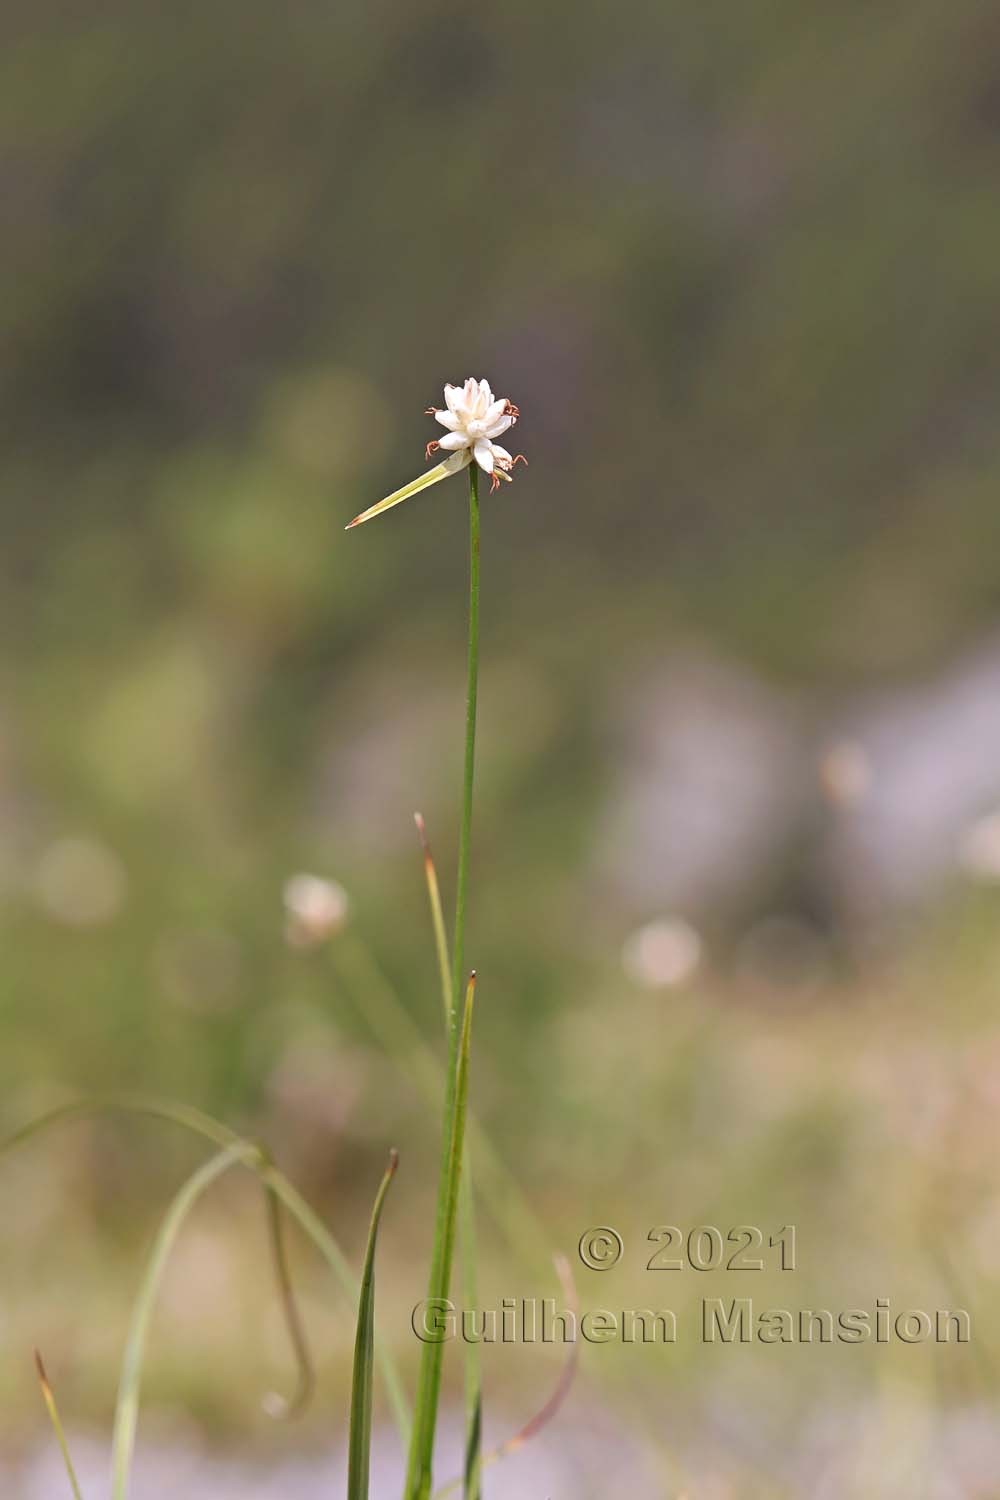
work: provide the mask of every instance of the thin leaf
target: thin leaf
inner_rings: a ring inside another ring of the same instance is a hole
[[[482,1459],[482,1380],[480,1345],[474,1341],[465,1341],[463,1349],[465,1417],[463,1492],[466,1500],[480,1500]],[[423,851],[425,875],[440,977],[446,1036],[452,1023],[453,996],[446,927],[436,869],[424,819],[418,811],[414,816]],[[462,1167],[459,1209],[459,1238],[462,1275],[462,1304],[466,1309],[478,1306],[477,1280],[475,1204],[470,1145],[467,1141]]]
[[[73,1495],[75,1500],[82,1500],[82,1494],[73,1465],[62,1425],[40,1352],[36,1350],[35,1355],[36,1368],[42,1394],[61,1454]]]
[[[358,1295],[358,1284],[339,1246],[320,1218],[288,1180],[272,1169],[265,1169],[264,1180],[270,1184],[327,1261],[345,1291],[354,1298]],[[401,1379],[390,1351],[379,1339],[375,1340],[375,1356],[402,1444],[405,1448],[411,1440],[412,1419]]]
[[[120,1112],[169,1121],[223,1147],[239,1148],[244,1165],[279,1198],[328,1264],[345,1294],[354,1302],[358,1294],[358,1282],[347,1259],[330,1230],[288,1179],[272,1163],[266,1149],[236,1134],[229,1127],[193,1107],[131,1095],[112,1095],[70,1102],[28,1123],[0,1142],[0,1156],[31,1138],[50,1125],[105,1112]],[[402,1382],[390,1350],[379,1340],[376,1341],[376,1358],[403,1447],[410,1442],[411,1417]]]
[[[438,879],[435,865],[423,816],[418,811],[414,817],[422,848],[426,883],[434,933],[436,953],[439,968],[444,1018],[447,1029],[451,1023],[453,1002],[448,942]]]
[[[449,1092],[450,1109],[445,1122],[446,1157],[440,1190],[427,1300],[430,1306],[440,1306],[448,1297],[454,1246],[468,1095],[469,1052],[476,977],[473,970],[468,981],[460,1031],[455,1036],[455,1067]],[[444,1345],[439,1339],[423,1343],[422,1348],[405,1492],[406,1500],[428,1500],[431,1488],[434,1439],[440,1390]]]
[[[442,1086],[447,1083],[446,1067],[428,1043],[373,954],[354,931],[346,931],[329,950],[329,960],[339,986],[360,1020],[397,1064],[415,1082],[429,1106],[440,1109]],[[529,1264],[544,1264],[549,1258],[549,1237],[517,1180],[470,1108],[466,1124],[467,1144],[471,1147],[481,1182],[481,1202],[507,1243]]]
[[[349,1445],[347,1500],[368,1500],[372,1414],[373,1381],[375,1256],[379,1224],[387,1191],[398,1165],[398,1153],[393,1150],[375,1200],[371,1220],[361,1283],[353,1366]]]
[[[157,1234],[135,1302],[121,1373],[112,1444],[112,1500],[126,1500],[134,1452],[143,1361],[149,1325],[164,1270],[183,1222],[203,1192],[219,1177],[242,1159],[242,1148],[236,1147],[223,1151],[211,1159],[190,1177],[174,1198]]]
[[[287,1399],[274,1395],[265,1400],[265,1407],[273,1415],[286,1420],[300,1415],[310,1403],[315,1387],[315,1370],[303,1322],[300,1314],[289,1267],[284,1232],[283,1204],[272,1186],[265,1185],[264,1190],[272,1257],[282,1310],[291,1346],[294,1352],[298,1374],[297,1383],[292,1396]]]
[[[480,1345],[469,1339],[463,1346],[465,1423],[463,1474],[463,1494],[466,1500],[480,1500],[481,1494],[483,1398]],[[478,1307],[475,1206],[470,1158],[467,1151],[462,1164],[459,1209],[459,1236],[461,1257],[463,1308]]]
[[[425,489],[460,471],[468,465],[471,459],[471,450],[464,449],[451,453],[443,462],[383,499],[353,519],[344,530],[351,529],[394,507]]]
[[[487,1467],[516,1452],[543,1429],[555,1417],[565,1401],[573,1384],[579,1361],[579,1344],[575,1341],[569,1345],[569,1352],[554,1389],[537,1413],[510,1437],[483,1457],[482,1468]],[[569,1262],[559,1253],[554,1258],[555,1266],[568,1307],[575,1316],[578,1311],[578,1300]],[[435,1492],[433,1500],[445,1500],[467,1481],[464,1475],[452,1480]]]

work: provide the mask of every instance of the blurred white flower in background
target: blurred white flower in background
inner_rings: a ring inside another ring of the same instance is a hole
[[[958,857],[959,866],[968,875],[979,880],[991,882],[1000,881],[1000,809],[976,820],[966,829],[959,842]]]
[[[635,982],[650,990],[681,985],[694,974],[702,959],[702,941],[696,930],[683,918],[673,916],[655,920],[639,928],[628,937],[623,948],[622,961],[626,974]]]
[[[821,754],[818,767],[821,788],[830,802],[842,808],[854,807],[864,800],[871,787],[872,771],[868,755],[863,745],[856,740],[844,739],[828,745]]]
[[[286,938],[290,946],[297,948],[308,948],[322,943],[340,931],[346,922],[349,906],[347,894],[343,887],[333,881],[307,873],[298,873],[285,883],[283,898],[286,915]]]

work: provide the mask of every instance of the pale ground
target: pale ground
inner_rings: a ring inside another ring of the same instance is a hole
[[[567,1421],[486,1475],[487,1500],[617,1500],[765,1500],[996,1500],[1000,1470],[1000,1420],[985,1407],[944,1417],[900,1401],[891,1411],[881,1410],[877,1420],[865,1408],[817,1411],[792,1443],[769,1444],[751,1421],[730,1410],[706,1415],[706,1427],[690,1434],[679,1458],[684,1477],[672,1480],[667,1464],[598,1409]],[[344,1493],[344,1451],[271,1465],[189,1447],[165,1448],[141,1441],[141,1432],[131,1500],[324,1500]],[[0,1469],[3,1500],[60,1500],[68,1491],[56,1452],[49,1446],[15,1469]],[[85,1500],[109,1493],[106,1445],[78,1435],[72,1442]],[[400,1476],[394,1436],[386,1432],[374,1447],[371,1500],[399,1500]],[[445,1459],[440,1474],[450,1474],[454,1466]]]

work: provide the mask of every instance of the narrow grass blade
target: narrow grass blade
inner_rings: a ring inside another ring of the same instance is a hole
[[[468,448],[450,454],[446,460],[380,501],[353,519],[345,529],[351,529],[392,508],[425,489],[458,472],[469,464],[472,455]]]
[[[432,1306],[439,1305],[448,1298],[454,1247],[468,1095],[469,1056],[476,976],[473,970],[468,982],[460,1030],[455,1033],[455,1065],[448,1092],[445,1125],[445,1150],[427,1300]],[[423,1344],[422,1349],[404,1500],[428,1500],[431,1491],[434,1442],[444,1348],[443,1343],[435,1340]]]
[[[23,1144],[52,1125],[106,1113],[134,1113],[175,1123],[213,1142],[221,1148],[243,1144],[250,1153],[258,1149],[220,1122],[192,1107],[130,1094],[115,1094],[94,1096],[72,1101],[52,1109],[28,1122],[0,1141],[0,1157]]]
[[[483,1400],[481,1362],[478,1342],[468,1340],[463,1343],[465,1426],[464,1440],[463,1493],[465,1500],[480,1500],[481,1491]],[[462,1269],[462,1296],[464,1309],[478,1307],[475,1206],[470,1158],[467,1151],[462,1163],[459,1201],[459,1235]]]
[[[579,1356],[579,1344],[573,1341],[553,1391],[535,1415],[502,1444],[486,1453],[482,1460],[483,1469],[516,1452],[541,1431],[557,1415],[570,1391],[577,1371]],[[567,1306],[575,1315],[578,1311],[578,1300],[569,1262],[561,1254],[554,1257],[555,1266]],[[434,1500],[446,1500],[466,1482],[464,1475],[454,1479],[435,1492]]]
[[[141,1378],[147,1333],[163,1273],[180,1229],[197,1200],[208,1187],[242,1158],[241,1148],[225,1149],[205,1164],[189,1178],[174,1198],[157,1234],[135,1303],[121,1373],[112,1444],[112,1500],[126,1500],[135,1445]]]
[[[315,1388],[315,1369],[294,1289],[289,1266],[285,1241],[283,1204],[272,1186],[265,1184],[264,1191],[272,1258],[286,1328],[295,1358],[298,1376],[293,1394],[288,1400],[274,1394],[265,1400],[265,1407],[273,1415],[286,1420],[301,1414],[309,1404]]]
[[[347,1500],[368,1500],[372,1414],[374,1329],[375,1254],[379,1225],[386,1194],[398,1165],[398,1153],[393,1149],[373,1207],[360,1290],[352,1380],[352,1391],[350,1421]]]
[[[36,1368],[42,1394],[61,1454],[73,1495],[75,1500],[82,1500],[82,1494],[73,1465],[53,1394],[40,1353],[36,1349],[35,1354]]]
[[[272,1169],[265,1169],[264,1180],[274,1187],[276,1193],[328,1263],[344,1290],[354,1299],[358,1294],[358,1283],[341,1249],[320,1218],[288,1180]],[[400,1376],[390,1352],[380,1340],[375,1340],[375,1357],[402,1444],[406,1448],[411,1440],[412,1418]]]
[[[448,941],[437,873],[423,817],[418,811],[414,817],[422,848],[425,876],[428,892],[440,979],[444,1017],[446,1029],[451,1026],[453,1002]]]
[[[408,1077],[413,1079],[429,1106],[440,1109],[442,1087],[447,1085],[447,1071],[438,1054],[433,1050],[369,948],[355,931],[346,931],[329,949],[329,959],[339,990],[374,1037]],[[548,1262],[550,1239],[520,1185],[470,1108],[466,1119],[467,1142],[474,1154],[477,1174],[481,1180],[481,1201],[506,1243],[522,1257],[526,1264],[541,1266]]]
[[[463,1347],[465,1415],[464,1462],[463,1467],[465,1500],[481,1500],[482,1384],[480,1349],[477,1342],[466,1341]],[[424,819],[419,812],[414,815],[423,853],[425,874],[440,977],[446,1036],[451,1029],[453,1001],[447,934],[437,874]],[[462,1306],[473,1309],[478,1304],[477,1283],[475,1207],[471,1154],[467,1141],[462,1166],[459,1211],[459,1237],[462,1274]]]
[[[345,1294],[354,1302],[358,1294],[358,1282],[347,1259],[330,1230],[286,1177],[273,1164],[265,1148],[233,1132],[227,1125],[192,1107],[133,1095],[113,1095],[73,1101],[27,1123],[0,1142],[0,1156],[31,1139],[50,1125],[108,1112],[133,1114],[171,1122],[221,1146],[239,1151],[241,1161],[280,1200],[327,1263]],[[410,1441],[411,1415],[399,1373],[388,1347],[376,1340],[376,1360],[402,1444],[406,1448]]]

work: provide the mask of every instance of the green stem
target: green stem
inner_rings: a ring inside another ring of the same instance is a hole
[[[462,809],[460,831],[450,1013],[448,1026],[449,1052],[445,1091],[441,1159],[434,1239],[428,1287],[428,1303],[438,1307],[449,1295],[454,1248],[457,1192],[461,1164],[455,1148],[462,1145],[456,1138],[456,1090],[461,1058],[462,1027],[458,1013],[458,997],[462,995],[465,960],[465,931],[474,776],[478,678],[480,547],[478,470],[474,461],[470,466],[470,550],[466,722]],[[423,1343],[418,1379],[405,1490],[406,1500],[428,1500],[432,1486],[432,1467],[443,1358],[443,1342]]]
[[[462,814],[458,865],[452,987],[453,1007],[457,1002],[465,970],[465,923],[468,883],[474,779],[478,684],[480,561],[478,470],[475,460],[470,467],[470,584],[466,732]],[[466,1348],[465,1373],[465,1440],[463,1492],[467,1500],[480,1500],[482,1393],[478,1347],[471,1345]],[[461,1164],[461,1184],[459,1193],[463,1299],[467,1308],[476,1306],[476,1262],[475,1211],[471,1161],[467,1150]]]
[[[470,479],[469,515],[470,519],[470,548],[467,697],[462,811],[458,860],[456,906],[452,976],[452,1029],[456,1028],[455,1008],[463,991],[465,977],[465,932],[474,779],[478,681],[480,569],[480,531],[477,463],[473,461],[469,467]]]
[[[482,1434],[482,1376],[478,1345],[470,1341],[465,1347],[464,1377],[465,1421],[463,1468],[463,1495],[466,1500],[481,1500]],[[471,1159],[467,1148],[463,1159],[459,1200],[459,1232],[462,1267],[462,1298],[464,1309],[475,1309],[478,1305],[477,1252],[475,1206]]]

